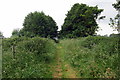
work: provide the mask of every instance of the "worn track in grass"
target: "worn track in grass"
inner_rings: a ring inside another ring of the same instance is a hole
[[[64,55],[64,46],[60,45],[62,44],[60,43],[58,44],[57,45],[57,50],[55,62],[53,68],[52,66],[53,70],[52,68],[53,72],[53,78],[77,78],[76,74],[78,73],[75,71],[74,70],[64,59],[65,58]]]

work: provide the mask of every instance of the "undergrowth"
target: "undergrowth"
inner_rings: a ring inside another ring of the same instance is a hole
[[[119,78],[120,76],[119,74],[120,72],[119,66],[120,68],[119,61],[120,61],[119,56],[119,46],[120,48],[119,43],[120,39],[116,37],[117,38],[105,37],[93,37],[89,36],[89,37],[73,39],[63,39],[61,42],[62,46],[64,46],[64,52],[66,61],[74,67],[72,68],[77,68],[75,69],[79,72],[78,76],[84,78]]]
[[[33,38],[19,37],[21,38],[15,38],[3,39],[3,57],[2,64],[3,62],[2,66],[3,68],[2,70],[3,78],[48,78],[52,77],[52,71],[50,71],[50,65],[54,59],[55,54],[56,50],[56,46],[55,46],[56,44],[50,39],[41,38],[37,37]]]

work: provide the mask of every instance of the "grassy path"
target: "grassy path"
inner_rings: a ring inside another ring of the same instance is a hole
[[[61,46],[60,42],[58,45],[57,43],[57,50],[55,62],[53,68],[52,66],[53,70],[53,78],[77,78],[76,74],[77,74],[73,69],[64,59],[65,58],[64,55],[64,46]]]

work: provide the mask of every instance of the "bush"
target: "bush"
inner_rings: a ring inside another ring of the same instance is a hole
[[[21,37],[19,38],[14,38],[4,39],[3,42],[3,66],[2,64],[3,69],[2,70],[3,78],[45,78],[49,77],[48,78],[52,76],[52,72],[49,71],[50,67],[47,66],[52,62],[53,58],[54,60],[54,55],[56,52],[56,47],[54,41],[50,40],[52,39],[47,39],[38,37],[32,38]],[[15,58],[13,58],[13,53],[10,47],[12,46],[15,46]]]
[[[90,36],[89,37],[83,38],[74,39],[61,41],[65,49],[65,61],[66,59],[69,63],[70,64],[75,68],[77,68],[77,69],[79,73],[78,75],[83,78],[118,78],[119,76],[119,71],[120,71],[118,67],[119,67],[119,63],[118,63],[120,59],[118,59],[119,57],[118,58],[119,52],[119,43],[120,39],[118,37],[114,38],[108,37],[102,37],[98,36],[94,37]]]
[[[42,54],[47,52],[46,49],[47,51],[46,47],[47,43],[48,45],[47,40],[43,40],[42,38],[31,38],[33,39],[26,40],[18,43],[17,49],[18,48],[27,52],[35,53],[38,54]]]
[[[107,39],[109,38],[101,37],[96,37],[88,36],[90,37],[86,37],[86,38],[82,43],[81,45],[86,48],[89,48],[90,49],[94,47],[94,46],[100,44],[103,40],[104,42],[109,40]]]
[[[120,34],[111,34],[110,37],[120,37]]]
[[[3,51],[11,50],[12,45],[13,46],[16,46],[18,42],[25,41],[23,40],[28,40],[28,38],[26,37],[14,37],[16,38],[11,38],[3,39],[2,43],[3,49]]]

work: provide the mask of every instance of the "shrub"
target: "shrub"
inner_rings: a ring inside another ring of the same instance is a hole
[[[19,38],[14,38],[4,39],[3,42],[3,49],[4,47],[3,56],[3,61],[2,59],[3,66],[2,64],[3,69],[2,70],[3,78],[45,78],[50,77],[52,76],[52,72],[49,71],[50,67],[47,66],[52,62],[53,58],[54,60],[54,55],[56,51],[56,47],[54,41],[51,41],[53,40],[38,37],[32,38],[21,37]],[[15,58],[13,58],[13,54],[10,47],[12,46],[15,46]]]
[[[119,43],[120,39],[118,37],[114,38],[108,37],[102,37],[98,36],[94,37],[90,36],[89,37],[83,38],[74,39],[61,41],[65,49],[64,48],[65,56],[65,60],[67,60],[73,67],[77,69],[79,73],[78,75],[83,78],[116,78],[114,77],[118,78],[119,76],[119,74],[118,74],[120,70],[119,69],[119,63],[118,63],[120,59],[118,59],[119,57],[118,58],[119,52]]]
[[[31,38],[33,39],[26,40],[18,43],[17,49],[18,48],[27,52],[33,52],[31,53],[41,54],[47,52],[45,46],[46,48],[47,41],[40,38]]]
[[[102,37],[98,36],[94,37],[95,36],[90,36],[86,37],[86,38],[82,43],[81,45],[86,48],[89,48],[90,49],[97,45],[99,45],[99,44],[108,42],[110,39],[106,37]]]
[[[3,49],[3,51],[11,50],[12,45],[13,46],[16,46],[18,42],[29,39],[26,37],[14,37],[16,38],[11,38],[3,39],[2,43]]]

